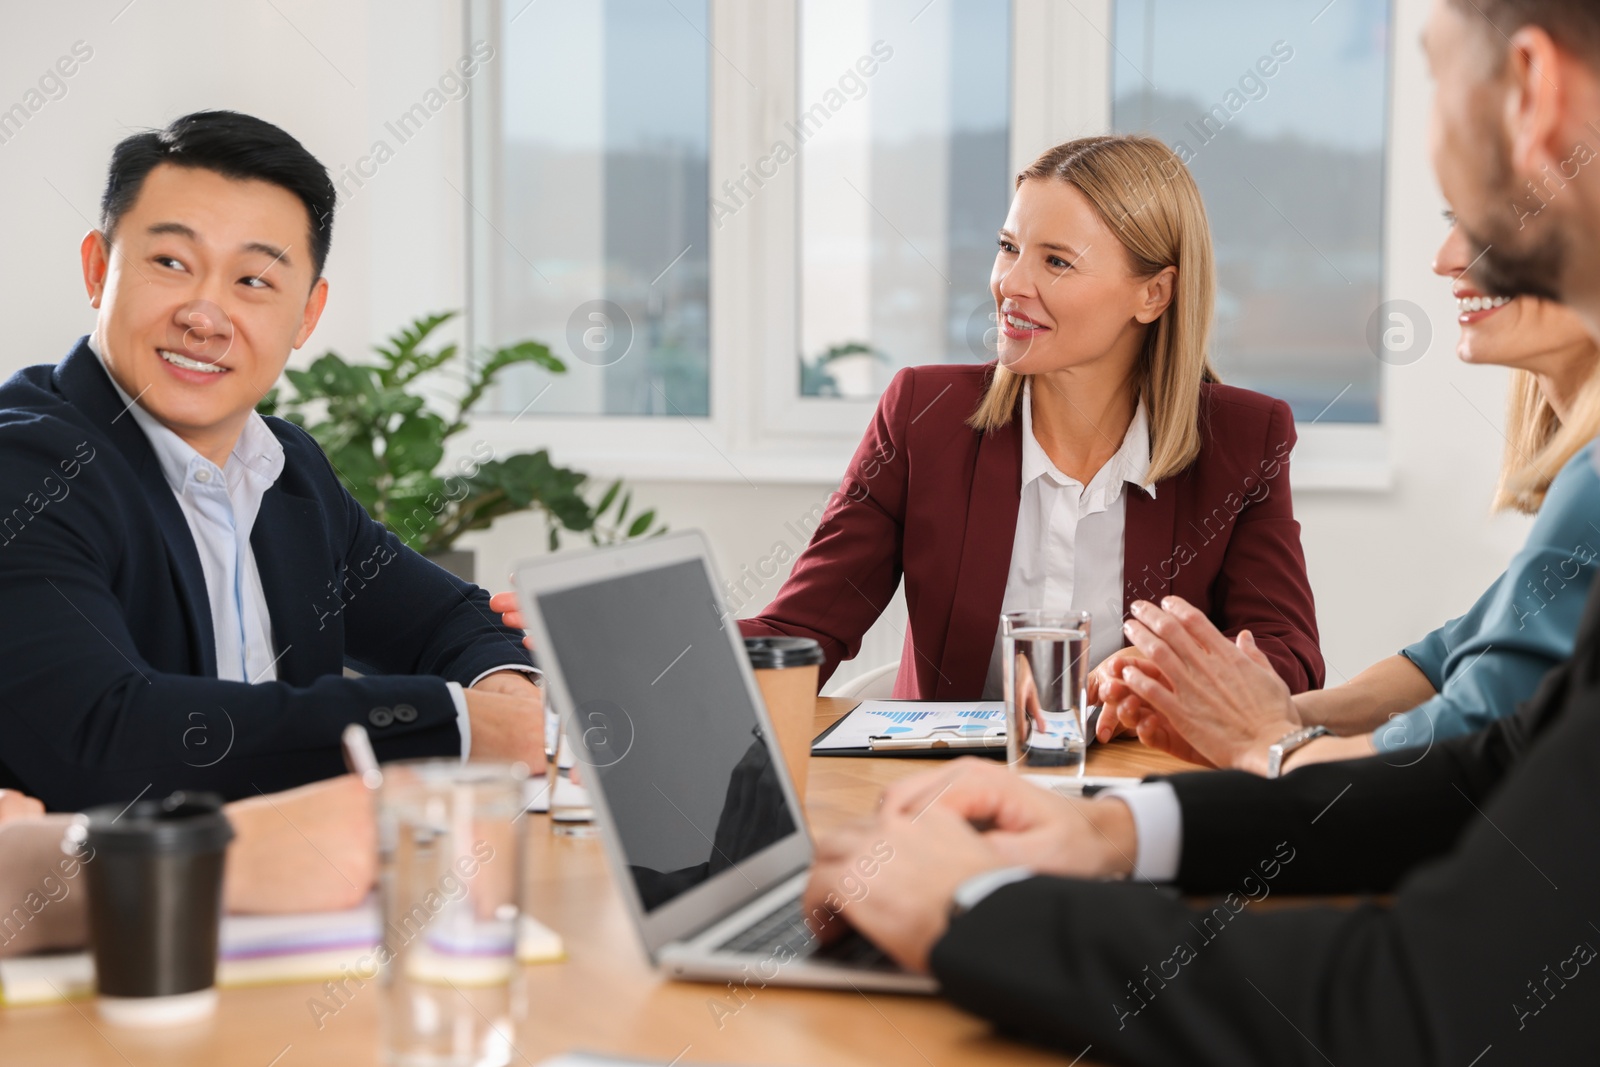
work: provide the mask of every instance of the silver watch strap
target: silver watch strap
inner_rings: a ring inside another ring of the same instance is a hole
[[[1266,777],[1274,779],[1280,776],[1284,758],[1313,739],[1331,733],[1326,726],[1317,725],[1298,728],[1291,732],[1269,747]]]

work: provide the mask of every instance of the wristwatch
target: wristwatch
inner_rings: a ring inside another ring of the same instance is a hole
[[[1283,737],[1268,748],[1267,778],[1274,779],[1280,776],[1284,758],[1291,753],[1314,739],[1331,733],[1326,726],[1317,725],[1296,729]]]

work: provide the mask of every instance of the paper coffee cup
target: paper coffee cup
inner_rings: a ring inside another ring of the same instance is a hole
[[[820,667],[824,657],[819,643],[813,639],[790,637],[746,637],[745,647],[778,739],[796,794],[802,801],[805,797]]]
[[[90,937],[95,963],[99,1013],[109,1022],[119,1025],[156,1027],[180,1024],[207,1017],[216,1005],[215,979],[225,853],[233,832],[216,794],[177,792],[164,799],[103,806],[81,814],[75,837],[81,837],[87,878]]]

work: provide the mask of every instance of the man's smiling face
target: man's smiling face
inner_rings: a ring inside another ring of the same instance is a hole
[[[99,314],[96,335],[106,364],[118,384],[146,410],[219,465],[231,450],[256,403],[275,384],[291,353],[308,339],[326,302],[327,280],[313,277],[309,215],[303,202],[287,189],[264,181],[232,179],[210,170],[161,163],[147,174],[133,204],[117,222],[109,244],[98,230],[87,235],[81,248],[86,285]]]

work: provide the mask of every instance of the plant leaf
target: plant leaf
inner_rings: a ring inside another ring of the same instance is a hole
[[[444,457],[443,433],[445,428],[444,420],[433,412],[420,411],[404,417],[388,435],[384,455],[384,464],[395,476],[412,471],[433,471]]]

